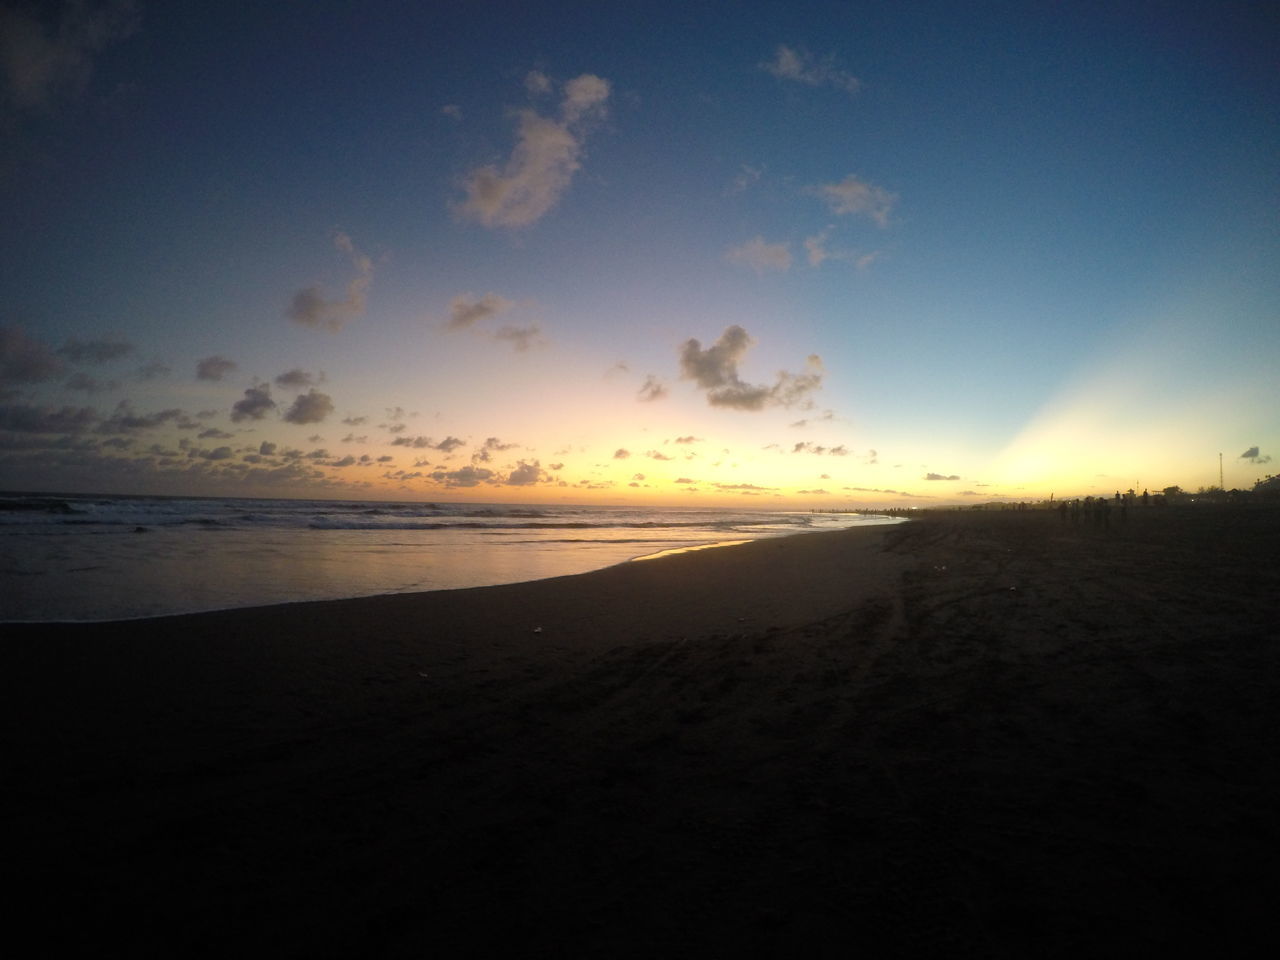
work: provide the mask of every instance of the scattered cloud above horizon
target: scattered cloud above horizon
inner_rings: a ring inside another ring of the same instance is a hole
[[[329,300],[325,298],[322,288],[315,285],[304,288],[295,293],[285,313],[290,319],[305,326],[337,332],[351,320],[364,314],[366,307],[366,298],[373,274],[373,263],[369,257],[357,250],[349,236],[339,231],[332,236],[335,248],[348,255],[357,275],[348,283],[345,298]]]
[[[295,368],[274,377],[274,384],[286,389],[299,389],[311,387],[323,381],[323,374],[317,376],[297,368]]]
[[[520,444],[512,443],[503,443],[499,438],[490,436],[486,439],[482,445],[472,453],[472,463],[491,461],[494,454],[517,448]]]
[[[277,403],[270,397],[270,384],[260,384],[246,389],[243,398],[234,404],[230,415],[233,422],[241,422],[245,420],[260,420],[270,411],[277,409]]]
[[[740,168],[739,172],[732,180],[728,188],[728,193],[742,193],[761,179],[765,169],[765,165],[753,166],[743,163]]]
[[[1259,447],[1255,445],[1249,448],[1241,454],[1237,459],[1244,459],[1256,464],[1264,464],[1272,461],[1271,455],[1261,455]]]
[[[213,355],[196,362],[196,379],[207,381],[221,381],[227,374],[236,370],[238,365],[234,362],[220,355]]]
[[[726,329],[714,344],[704,349],[698,339],[689,339],[680,348],[681,375],[706,390],[708,403],[714,406],[749,411],[756,411],[773,406],[788,407],[810,403],[807,395],[820,388],[823,376],[821,359],[814,353],[807,358],[807,371],[801,374],[779,371],[774,385],[754,385],[741,380],[738,365],[754,342],[741,326],[733,325]]]
[[[312,389],[305,394],[298,395],[283,417],[286,421],[297,424],[319,423],[325,420],[334,408],[330,396]]]
[[[727,251],[724,258],[730,262],[748,266],[758,274],[762,274],[768,271],[786,272],[792,264],[792,255],[787,243],[767,243],[760,234],[751,240]]]
[[[604,117],[610,92],[610,82],[592,74],[583,74],[565,83],[558,118],[547,117],[531,109],[519,110],[517,143],[502,170],[491,164],[473,169],[462,182],[467,199],[456,207],[458,213],[485,226],[516,229],[531,226],[557,205],[579,168],[589,122]],[[551,88],[551,80],[534,70],[526,79],[526,87],[535,94],[548,93]]]
[[[803,48],[782,44],[777,47],[773,59],[760,63],[760,68],[779,79],[793,81],[816,87],[830,87],[852,95],[857,93],[861,85],[857,77],[837,66],[833,55],[818,59]]]
[[[444,330],[451,331],[471,329],[497,342],[510,344],[516,352],[525,352],[544,343],[540,326],[536,323],[529,323],[521,326],[506,324],[495,330],[481,329],[479,324],[507,313],[518,306],[517,302],[490,291],[478,298],[469,293],[456,295],[450,302],[448,319],[444,322]]]
[[[458,330],[472,328],[477,322],[492,318],[508,311],[515,306],[515,302],[492,292],[489,292],[478,298],[469,293],[456,295],[449,303],[449,317],[445,325],[448,330]]]
[[[116,0],[97,6],[79,2],[65,2],[52,22],[37,15],[38,6],[0,8],[0,75],[4,100],[20,111],[37,111],[50,108],[56,100],[74,98],[83,92],[92,74],[96,56],[107,47],[132,35],[138,28],[136,5],[130,0]]]
[[[61,375],[64,369],[63,361],[43,342],[28,336],[19,326],[0,327],[0,383],[38,383]]]
[[[505,325],[489,335],[496,341],[510,344],[516,352],[525,352],[546,342],[541,338],[541,329],[536,323],[520,327]]]
[[[932,472],[928,472],[922,479],[929,481],[957,481],[961,479],[961,477],[957,475],[945,475]]]
[[[826,202],[832,212],[838,215],[861,215],[869,218],[882,228],[888,227],[892,213],[897,201],[896,195],[882,188],[860,179],[855,174],[850,174],[839,182],[824,184],[811,188],[812,192]]]
[[[74,363],[84,363],[101,364],[113,361],[129,355],[135,350],[131,343],[115,340],[99,340],[81,341],[73,336],[56,352]]]
[[[637,392],[637,399],[641,402],[653,402],[665,398],[669,393],[668,386],[658,377],[650,373]]]

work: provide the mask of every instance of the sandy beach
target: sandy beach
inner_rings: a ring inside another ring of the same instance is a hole
[[[5,625],[0,645],[5,869],[20,891],[9,900],[10,936],[29,928],[44,946],[145,956],[470,956],[492,951],[517,956],[1097,955],[1180,945],[1225,947],[1271,925],[1273,864],[1280,847],[1279,510],[1193,507],[1135,510],[1104,527],[1045,512],[939,513],[902,525],[772,539],[525,584],[101,624]]]

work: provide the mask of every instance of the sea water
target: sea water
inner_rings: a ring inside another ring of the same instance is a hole
[[[130,618],[279,603],[494,585],[575,574],[680,549],[892,521],[885,517],[810,512],[591,506],[33,495],[0,495],[0,621],[98,620]]]

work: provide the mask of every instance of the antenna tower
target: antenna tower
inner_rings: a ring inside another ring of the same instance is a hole
[[[1225,491],[1225,486],[1223,477],[1222,454],[1220,451],[1219,456],[1219,472],[1220,478],[1219,489]]]

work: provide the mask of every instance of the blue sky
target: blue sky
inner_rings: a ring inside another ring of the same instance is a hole
[[[273,4],[102,3],[3,7],[0,279],[6,292],[0,337],[0,488],[19,489],[532,500],[904,505],[1215,484],[1221,451],[1229,486],[1251,486],[1279,445],[1280,241],[1275,13],[1247,4],[736,4]]]

